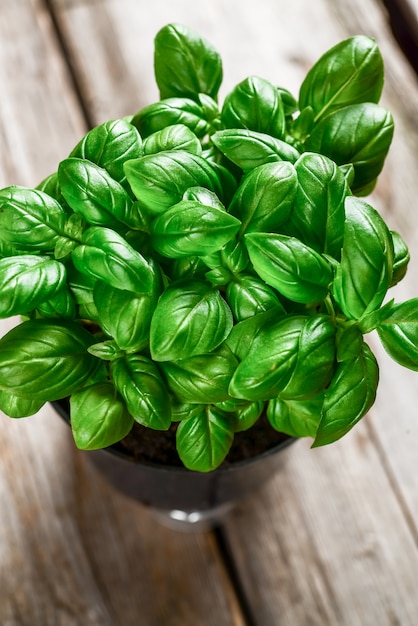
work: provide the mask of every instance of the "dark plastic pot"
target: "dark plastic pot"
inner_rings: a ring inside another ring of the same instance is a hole
[[[113,446],[106,449],[86,452],[88,457],[110,484],[120,492],[141,503],[152,508],[155,515],[159,520],[172,527],[184,530],[201,529],[215,524],[242,498],[263,485],[281,468],[287,456],[285,452],[296,439],[287,437],[275,447],[255,457],[225,466],[208,473],[193,472],[182,467],[139,463],[117,446]],[[69,423],[68,403],[58,401],[52,403],[59,414]]]

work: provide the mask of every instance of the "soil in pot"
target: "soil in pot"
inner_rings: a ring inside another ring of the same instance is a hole
[[[135,423],[130,433],[120,443],[121,448],[131,456],[135,461],[181,467],[183,466],[176,452],[176,435],[177,423],[173,423],[168,431],[157,431],[147,428]],[[255,457],[277,446],[289,437],[279,432],[275,431],[269,423],[264,414],[249,430],[241,432],[235,434],[233,443],[227,457],[221,466],[223,467]]]

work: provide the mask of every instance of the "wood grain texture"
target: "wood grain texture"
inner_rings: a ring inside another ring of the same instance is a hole
[[[85,127],[83,107],[94,124],[133,112],[158,98],[152,72],[152,39],[159,28],[169,21],[185,22],[213,41],[224,59],[223,96],[237,81],[255,73],[296,92],[311,63],[326,49],[344,37],[361,31],[375,37],[384,54],[387,74],[383,102],[393,112],[397,128],[393,148],[371,202],[383,212],[391,227],[400,231],[411,248],[413,271],[393,294],[401,300],[417,294],[418,231],[415,206],[418,189],[418,90],[415,77],[392,36],[387,16],[378,0],[325,0],[289,2],[284,0],[213,0],[209,3],[156,0],[149,6],[134,0],[18,0],[3,0],[0,9],[0,70],[6,95],[0,101],[0,155],[2,184],[35,184],[65,156]],[[416,455],[418,435],[416,374],[404,370],[386,358],[375,337],[369,338],[381,362],[381,383],[377,402],[369,417],[341,442],[323,450],[308,450],[309,442],[300,442],[289,451],[287,468],[254,497],[245,501],[227,522],[223,533],[233,559],[255,625],[414,626],[418,623],[416,584],[418,573],[418,477]],[[244,620],[212,534],[191,537],[176,534],[155,524],[148,512],[112,493],[73,447],[69,433],[48,408],[35,418],[13,422],[0,417],[0,623],[9,626],[96,625],[242,625]],[[51,7],[60,36],[56,37],[45,6]],[[62,52],[68,55],[71,71],[66,66]]]

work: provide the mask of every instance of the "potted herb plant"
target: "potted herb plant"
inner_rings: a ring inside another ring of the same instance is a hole
[[[378,364],[364,336],[375,329],[388,353],[405,368],[418,369],[418,299],[398,303],[388,297],[389,289],[404,277],[410,257],[405,242],[363,197],[373,190],[391,143],[394,126],[390,112],[378,104],[383,86],[383,61],[375,41],[365,36],[351,37],[328,50],[307,73],[296,99],[289,91],[255,75],[242,81],[218,104],[222,73],[221,58],[212,45],[184,25],[168,24],[155,37],[155,75],[161,98],[130,117],[106,122],[88,132],[53,174],[33,189],[13,186],[0,190],[0,317],[20,315],[23,321],[0,340],[0,408],[12,418],[35,414],[45,402],[69,403],[71,426],[77,447],[88,450],[134,446],[137,435],[146,447],[162,451],[161,433],[169,433],[180,468],[168,460],[164,481],[178,473],[192,481],[191,490],[196,494],[202,484],[211,493],[238,437],[252,439],[262,420],[268,423],[268,439],[262,450],[303,437],[313,437],[313,447],[329,444],[343,436],[365,415],[374,402],[378,383]],[[154,479],[146,473],[147,499],[153,501]],[[125,488],[133,469],[111,469],[114,476],[123,471]],[[244,477],[247,484],[257,473],[253,467]],[[176,508],[200,508],[186,502]]]

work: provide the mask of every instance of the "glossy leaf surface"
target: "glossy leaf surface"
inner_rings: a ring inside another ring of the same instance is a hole
[[[197,415],[181,422],[177,430],[176,439],[177,451],[185,467],[193,471],[208,472],[219,466],[225,458],[231,446],[233,439],[233,432],[228,415],[212,407],[208,407]]]
[[[70,157],[74,157],[82,159],[86,159],[105,169],[113,179],[117,181],[126,188],[127,184],[123,168],[124,161],[141,157],[143,153],[142,144],[142,140],[136,128],[130,123],[123,119],[118,119],[106,122],[90,130],[70,153]]]
[[[72,253],[72,259],[76,268],[91,277],[100,279],[111,286],[139,293],[147,293],[153,288],[154,274],[149,264],[142,255],[131,247],[120,235],[108,228],[92,227],[85,231],[82,242]]]
[[[407,244],[399,233],[395,231],[391,231],[394,252],[391,287],[395,285],[401,281],[405,277],[410,259],[410,253]]]
[[[344,201],[348,191],[346,180],[343,173],[332,160],[322,155],[310,153],[304,153],[296,163],[295,168],[297,176],[297,194],[287,226],[287,234],[293,235],[318,252],[328,254],[337,259],[340,258],[344,232]]]
[[[175,96],[184,96],[194,98],[203,93],[216,98],[222,79],[222,64],[220,56],[213,46],[196,32],[190,28],[181,24],[168,24],[157,33],[154,43],[154,66],[156,82],[160,91],[160,99]]]
[[[275,292],[260,279],[252,275],[240,274],[237,278],[228,284],[226,290],[226,298],[229,305],[236,320],[240,321],[271,309],[281,310],[285,312]]]
[[[60,163],[58,171],[60,186],[64,197],[68,204],[75,212],[80,214],[89,224],[106,226],[117,229],[121,227],[121,223],[134,228],[138,222],[135,214],[132,210],[132,200],[121,184],[111,177],[107,170],[85,159],[79,159],[73,157],[65,160]]]
[[[277,162],[259,166],[246,175],[241,182],[234,196],[228,209],[231,213],[241,220],[241,233],[247,232],[279,232],[284,223],[288,220],[296,195],[298,182],[294,166],[287,162]]]
[[[64,265],[48,258],[32,255],[22,255],[9,258],[0,259],[0,289],[1,293],[0,304],[0,317],[9,317],[14,315],[27,313],[37,308],[39,304],[56,294],[65,282],[66,274]]]
[[[181,150],[173,150],[151,155],[126,163],[125,170],[128,180],[136,196],[143,206],[154,216],[162,213],[182,199],[184,193],[188,188],[198,186],[205,187],[214,192],[222,201],[223,193],[220,183],[213,169],[203,157]]]
[[[154,220],[151,225],[152,244],[155,250],[164,256],[172,258],[194,255],[202,256],[213,253],[221,249],[226,243],[234,238],[241,225],[238,219],[222,210],[193,201],[182,200]]]
[[[0,239],[9,244],[25,251],[39,250],[44,251],[53,250],[59,236],[64,234],[64,227],[67,217],[66,213],[59,203],[46,193],[39,190],[24,188],[26,187],[13,186],[0,190]]]
[[[378,366],[375,358],[368,345],[364,343],[358,355],[339,364],[333,379],[325,394],[322,415],[313,445],[315,447],[331,443],[337,440],[347,433],[368,411],[375,401],[379,375]]]
[[[123,350],[142,350],[149,342],[149,337],[151,318],[157,302],[159,293],[158,285],[159,281],[155,280],[155,286],[147,293],[137,293],[116,288],[102,281],[97,281],[94,288],[93,296],[101,326],[108,335],[114,338],[118,346]]]
[[[19,396],[30,398],[39,402],[51,401],[65,397],[76,391],[92,377],[98,368],[99,361],[87,353],[87,348],[93,341],[92,336],[78,324],[70,322],[62,322],[42,320],[32,320],[24,322],[7,333],[0,341],[0,389]]]
[[[278,431],[294,437],[315,437],[316,433],[321,417],[324,395],[322,393],[312,399],[304,400],[286,400],[279,398],[269,401],[267,412],[268,419],[273,428]]]
[[[385,223],[376,210],[364,201],[353,197],[348,197],[345,202],[346,217],[344,231],[344,239],[341,262],[337,267],[333,284],[333,296],[346,316],[351,319],[358,319],[376,309],[381,305],[391,283],[392,276],[393,248],[391,235]]]
[[[245,129],[227,129],[217,131],[211,136],[211,140],[220,151],[223,154],[231,161],[245,172],[247,172],[258,166],[268,163],[283,161],[294,163],[299,158],[299,152],[286,142],[267,134]]]
[[[208,404],[221,402],[229,399],[228,389],[231,379],[238,364],[237,360],[229,348],[224,344],[212,352],[177,361],[169,361],[160,363],[170,388],[181,402],[197,404]]]
[[[251,261],[257,274],[268,284],[274,287],[287,298],[295,302],[306,303],[314,302],[323,300],[327,295],[329,286],[332,280],[332,272],[328,263],[318,253],[295,238],[277,234],[261,233],[251,233],[244,236]]]
[[[76,445],[79,449],[90,450],[105,448],[119,441],[129,433],[133,424],[133,419],[129,414],[122,400],[117,396],[114,386],[108,382],[101,382],[93,385],[71,396],[70,401],[71,427]]]
[[[194,355],[210,352],[222,343],[231,330],[233,321],[230,309],[218,291],[203,281],[188,281],[174,285],[166,289],[159,300],[151,321],[150,344],[152,358],[157,361],[168,361],[188,358]]]
[[[133,118],[132,123],[139,131],[142,137],[146,139],[150,138],[155,134],[175,125],[182,125],[186,127],[195,134],[198,138],[202,138],[209,130],[209,123],[206,117],[204,109],[201,104],[189,98],[167,98],[142,108]]]
[[[311,106],[317,120],[342,107],[365,102],[378,103],[381,95],[383,84],[383,62],[380,51],[376,43],[372,38],[362,35],[358,35],[340,42],[327,51],[315,64],[307,74],[300,88],[299,99],[299,105],[300,109]]]
[[[377,330],[380,339],[385,349],[392,358],[403,366],[413,370],[418,370],[418,297],[393,306],[384,320],[378,325]]]
[[[171,425],[171,414],[170,399],[167,388],[156,365],[147,357],[139,355],[127,355],[122,359],[118,359],[112,363],[111,370],[115,386],[123,398],[130,413],[136,421],[144,426],[158,430],[165,430]]]
[[[0,390],[0,410],[8,416],[14,418],[20,418],[33,415],[39,411],[45,402],[34,400],[31,398],[19,396],[4,390]]]
[[[321,153],[335,161],[339,165],[352,163],[354,167],[354,180],[351,186],[352,192],[356,195],[364,195],[370,191],[370,186],[373,185],[382,168],[393,137],[394,125],[391,114],[384,108],[372,103],[363,103],[337,110],[321,120],[315,127],[305,143],[306,150]]]
[[[313,318],[302,316],[288,316],[266,325],[256,334],[248,350],[236,371],[230,385],[230,396],[252,400],[270,400],[282,393],[284,398],[303,399],[314,395],[323,389],[329,381],[335,355],[334,330],[327,317],[319,315]]]
[[[285,118],[283,104],[277,88],[270,82],[257,76],[250,76],[238,84],[225,98],[221,113],[221,120],[225,127],[234,129],[241,128],[263,133],[281,139],[285,131]]]
[[[184,150],[198,155],[202,155],[202,147],[199,139],[193,131],[183,124],[174,124],[166,127],[150,135],[144,142],[144,154],[146,155],[172,149],[176,150]]]

